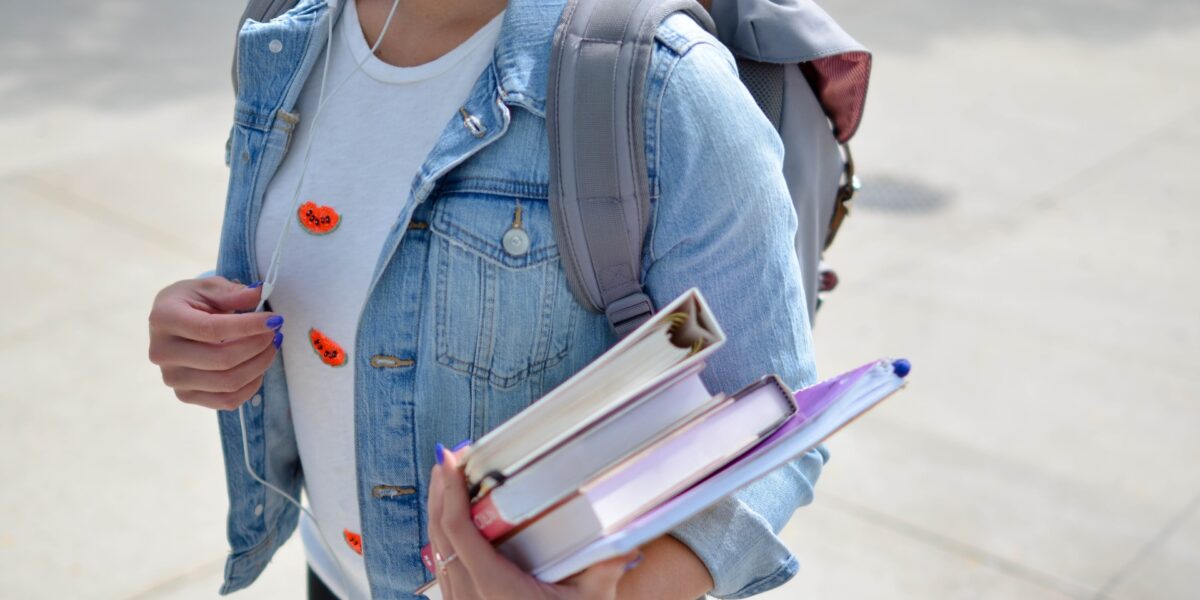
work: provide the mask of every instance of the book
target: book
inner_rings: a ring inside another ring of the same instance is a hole
[[[790,461],[804,454],[903,387],[910,368],[909,361],[898,359],[876,361],[795,393],[797,412],[773,433],[745,454],[691,488],[641,516],[616,532],[596,540],[562,558],[531,567],[527,570],[546,583],[560,581],[598,562],[625,554],[659,537],[718,501]]]
[[[766,437],[797,411],[792,392],[777,378],[771,375],[712,407],[687,424],[634,455],[616,464],[580,489],[572,498],[542,515],[498,545],[499,551],[526,570],[547,564],[625,525],[718,469]]]
[[[692,365],[699,363],[723,343],[725,338],[699,291],[693,288],[669,304],[586,367],[558,386],[545,396],[477,441],[464,456],[464,471],[474,497],[481,497],[525,466],[539,458],[606,415],[623,406],[642,391],[672,377]]]
[[[780,426],[752,447],[697,483],[643,513],[624,525],[556,558],[540,556],[543,551],[535,547],[526,557],[517,556],[517,563],[544,582],[561,581],[596,563],[625,554],[657,538],[727,496],[807,452],[903,387],[910,368],[908,361],[900,359],[873,361],[855,369],[794,393],[795,411]],[[416,591],[432,599],[439,598],[440,592],[435,579]],[[569,515],[586,523],[590,515],[577,509]],[[433,573],[432,559],[426,556],[426,564]],[[601,529],[593,522],[588,526],[594,531]],[[543,554],[555,554],[553,548]]]
[[[476,526],[490,540],[495,540],[577,491],[585,484],[615,464],[646,447],[720,402],[724,396],[711,396],[700,378],[703,363],[698,363],[677,376],[649,389],[622,408],[581,432],[551,452],[517,472],[472,505],[472,516]]]

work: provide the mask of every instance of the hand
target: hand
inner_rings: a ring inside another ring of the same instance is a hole
[[[430,514],[429,530],[433,551],[444,560],[451,556],[455,557],[441,567],[437,575],[444,600],[615,600],[619,579],[641,559],[639,552],[601,562],[560,584],[547,584],[526,573],[494,549],[473,524],[464,476],[459,468],[458,455],[439,446],[437,450],[444,463],[434,467],[428,502]]]
[[[150,341],[149,360],[161,368],[164,383],[175,390],[176,397],[183,402],[215,409],[233,410],[250,398],[261,385],[263,375],[274,359],[282,340],[282,317],[271,313],[232,314],[236,311],[252,311],[259,302],[261,288],[244,286],[220,277],[178,281],[158,293],[149,316]]]

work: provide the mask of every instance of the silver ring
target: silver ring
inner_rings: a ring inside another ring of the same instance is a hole
[[[440,553],[434,553],[434,560],[439,574],[445,573],[448,565],[457,560],[457,553],[452,553],[447,557],[443,558]]]

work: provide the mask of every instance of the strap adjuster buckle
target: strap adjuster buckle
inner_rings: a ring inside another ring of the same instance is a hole
[[[646,321],[654,312],[653,304],[648,296],[644,293],[639,291],[609,303],[605,309],[605,313],[611,325],[619,336],[623,337]]]

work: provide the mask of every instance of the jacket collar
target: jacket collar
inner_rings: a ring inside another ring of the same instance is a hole
[[[551,49],[554,33],[567,0],[509,0],[495,51],[494,62],[502,98],[506,103],[519,105],[541,116],[545,115],[545,102]]]
[[[493,64],[499,84],[499,92],[505,102],[521,106],[539,115],[544,116],[550,54],[554,33],[567,0],[509,0],[494,53]],[[309,11],[325,12],[329,7],[325,0],[306,0],[301,3]],[[325,39],[324,31],[312,31],[314,42],[323,43]],[[344,3],[352,0],[343,0],[337,7],[339,16]],[[309,26],[322,24],[318,18]]]

